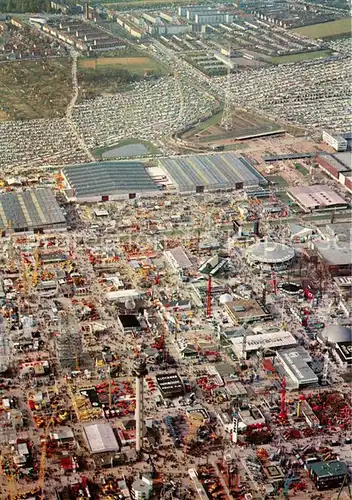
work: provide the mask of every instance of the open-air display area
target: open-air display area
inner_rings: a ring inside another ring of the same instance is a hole
[[[0,496],[2,500],[337,500],[351,498],[351,452],[352,280],[351,207],[352,203],[351,66],[350,36],[345,32],[351,8],[347,1],[249,0],[231,3],[135,0],[105,3],[68,0],[0,0]]]

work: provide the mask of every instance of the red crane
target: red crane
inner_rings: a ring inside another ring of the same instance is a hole
[[[279,416],[281,420],[285,420],[287,419],[287,415],[286,396],[286,378],[284,375],[281,380],[281,397],[280,408],[280,412]]]
[[[272,271],[272,278],[273,292],[276,296],[277,294],[277,279],[276,272],[274,271]]]
[[[208,281],[207,293],[206,312],[206,317],[209,318],[212,316],[212,299],[211,295],[212,291],[212,284],[211,277],[209,274]]]

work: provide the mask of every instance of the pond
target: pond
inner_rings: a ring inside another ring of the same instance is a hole
[[[105,159],[119,157],[119,156],[126,157],[136,156],[143,155],[148,153],[148,149],[144,144],[140,143],[134,143],[128,145],[117,147],[109,150],[102,153],[102,158]]]

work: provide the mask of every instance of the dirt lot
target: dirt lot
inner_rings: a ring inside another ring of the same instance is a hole
[[[100,57],[96,59],[84,59],[80,60],[79,65],[82,68],[95,68],[98,64],[99,66],[108,65],[121,65],[125,66],[136,65],[141,65],[148,66],[150,59],[147,57],[121,57],[123,58],[115,57],[110,58],[106,57]]]
[[[133,57],[107,57],[91,58],[79,59],[79,68],[82,70],[97,70],[101,71],[105,68],[111,68],[125,70],[129,71],[130,73],[143,74],[147,72],[163,73],[165,69],[162,64],[161,64],[156,60],[146,56],[137,56]]]

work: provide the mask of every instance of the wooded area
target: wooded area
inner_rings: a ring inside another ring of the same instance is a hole
[[[0,0],[0,12],[7,13],[23,13],[27,12],[32,13],[46,12],[50,12],[50,0]]]

